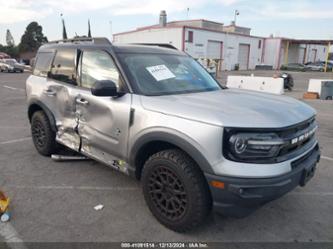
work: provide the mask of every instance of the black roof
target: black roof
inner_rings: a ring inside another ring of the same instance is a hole
[[[92,38],[88,39],[86,38],[81,40],[79,39],[64,40],[51,42],[45,44],[40,47],[39,51],[52,51],[59,48],[79,48],[83,49],[92,48],[97,48],[107,50],[111,50],[117,53],[152,53],[181,55],[185,54],[169,44],[136,44],[113,44],[105,38]]]
[[[145,44],[147,45],[126,44],[119,45],[121,44],[117,45],[112,45],[113,49],[116,53],[162,53],[169,54],[182,55],[184,54],[180,51],[176,49],[168,48],[163,46],[155,45],[151,45]]]

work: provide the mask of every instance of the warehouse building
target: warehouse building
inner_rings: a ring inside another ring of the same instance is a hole
[[[256,65],[261,63],[261,59],[263,51],[263,46],[264,38],[250,35],[250,28],[238,27],[233,24],[224,28],[224,24],[203,19],[167,22],[165,11],[161,11],[160,20],[159,24],[140,28],[132,31],[115,34],[113,37],[115,43],[165,43],[170,44],[181,50],[186,52],[193,57],[197,59],[202,58],[219,60],[222,70],[233,70],[238,63],[240,69],[254,69]],[[237,32],[232,30],[237,28]]]
[[[256,65],[263,64],[271,66],[274,69],[279,69],[282,64],[314,62],[319,60],[325,61],[328,54],[329,41],[323,40],[299,40],[284,38],[272,37],[266,38],[251,35],[251,29],[247,27],[242,27],[238,26],[233,22],[227,26],[222,23],[202,19],[167,22],[167,16],[165,11],[161,11],[158,24],[139,28],[131,31],[114,34],[113,38],[113,42],[118,43],[157,43],[170,44],[180,50],[184,51],[196,59],[212,59],[217,61],[220,70],[235,70],[233,69],[248,70],[255,69]]]
[[[303,64],[309,62],[324,61],[326,60],[331,42],[327,40],[300,40],[284,38],[276,37],[269,37],[271,38],[266,38],[264,44],[263,63],[268,65],[272,65],[274,69],[278,69],[282,64],[295,63],[299,63]]]

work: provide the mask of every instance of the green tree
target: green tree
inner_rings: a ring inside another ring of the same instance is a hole
[[[17,58],[19,57],[19,53],[18,48],[17,46],[4,46],[0,44],[0,52],[3,52],[7,54],[13,58]]]
[[[37,51],[38,48],[44,43],[48,42],[47,37],[45,37],[42,31],[42,26],[41,26],[36,22],[31,22],[27,27],[25,31],[25,32],[21,38],[21,42],[19,46],[19,51],[22,52],[32,52]]]
[[[14,38],[13,37],[9,29],[7,29],[6,34],[6,40],[7,46],[11,47],[15,46]]]

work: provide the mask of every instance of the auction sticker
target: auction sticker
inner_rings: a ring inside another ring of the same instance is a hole
[[[150,73],[156,80],[156,81],[160,81],[177,77],[164,65],[155,65],[157,66],[146,67],[146,68]]]

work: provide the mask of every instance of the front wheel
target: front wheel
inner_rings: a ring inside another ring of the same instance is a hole
[[[143,193],[147,204],[150,210],[160,223],[173,230],[179,232],[184,232],[193,228],[201,224],[209,213],[211,208],[211,195],[206,181],[202,173],[194,161],[188,155],[181,151],[176,149],[160,151],[150,157],[144,166],[142,175]]]
[[[32,137],[35,147],[40,154],[45,156],[49,156],[55,152],[56,148],[55,133],[52,129],[48,118],[44,112],[42,111],[36,111],[33,115],[31,119],[31,131]]]

